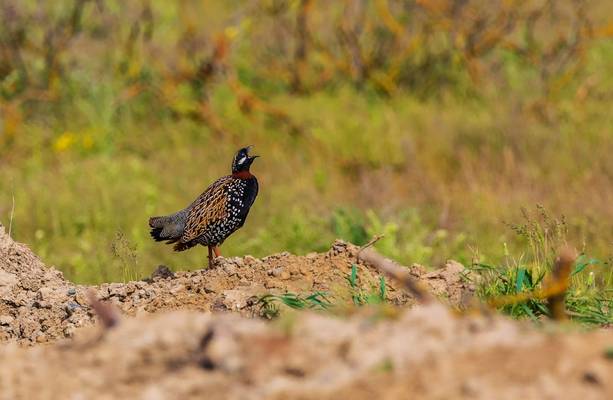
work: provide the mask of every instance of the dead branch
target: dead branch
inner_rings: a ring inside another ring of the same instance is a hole
[[[92,290],[87,290],[87,296],[90,306],[98,317],[102,324],[105,329],[109,329],[119,324],[119,314],[117,310],[109,303],[105,303],[99,300],[96,293]]]
[[[389,259],[386,258],[371,248],[364,248],[357,253],[357,259],[373,266],[383,273],[402,284],[415,298],[419,303],[424,304],[432,302],[434,298],[432,296],[418,281],[411,277],[408,270]]]
[[[567,319],[565,304],[565,295],[570,283],[570,276],[571,270],[576,258],[576,252],[570,247],[566,247],[561,249],[557,258],[552,274],[552,280],[549,285],[558,288],[557,293],[553,293],[546,298],[550,306],[551,312],[551,317],[556,320],[563,320]]]
[[[498,308],[507,305],[515,304],[534,299],[547,300],[550,306],[551,312],[551,318],[555,320],[565,320],[567,316],[565,308],[565,295],[570,283],[570,276],[571,270],[576,258],[576,251],[570,247],[564,247],[559,252],[551,276],[545,284],[543,289],[536,291],[504,296],[493,299],[488,302],[491,307]]]

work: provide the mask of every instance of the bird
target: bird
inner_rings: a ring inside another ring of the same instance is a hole
[[[174,244],[174,251],[184,251],[199,244],[208,247],[208,266],[212,266],[214,261],[213,252],[217,258],[221,256],[219,247],[230,235],[243,226],[250,210],[257,196],[259,188],[257,179],[250,171],[251,165],[258,155],[251,156],[249,152],[253,145],[238,149],[232,161],[231,174],[218,179],[213,183],[187,207],[170,215],[153,217],[149,218],[150,235],[157,241],[164,241],[168,244]]]

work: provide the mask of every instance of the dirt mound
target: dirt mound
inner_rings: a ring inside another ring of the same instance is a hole
[[[0,225],[0,341],[16,341],[24,344],[45,342],[72,336],[77,328],[93,324],[95,320],[85,292],[93,289],[101,300],[111,302],[127,315],[165,310],[184,309],[218,312],[235,312],[245,316],[260,316],[261,306],[257,301],[264,294],[281,294],[289,292],[306,295],[316,292],[325,292],[333,296],[341,296],[348,291],[347,279],[354,264],[357,268],[356,284],[362,291],[371,291],[379,285],[380,275],[373,268],[356,260],[357,247],[341,241],[336,241],[328,252],[303,256],[282,253],[259,259],[249,256],[239,258],[217,259],[216,267],[212,269],[173,273],[162,268],[150,279],[143,281],[104,284],[92,287],[75,285],[65,280],[57,270],[45,267],[37,257],[24,245],[12,241]],[[463,278],[466,272],[460,264],[449,261],[444,268],[430,273],[417,264],[409,268],[412,276],[425,282],[435,294],[455,305],[462,303],[475,290]],[[386,281],[385,296],[389,302],[399,305],[413,304],[412,296],[396,288],[395,282]]]
[[[71,295],[76,294],[76,289],[64,279],[62,273],[52,268],[46,267],[30,250],[27,246],[13,241],[5,232],[0,223],[0,341],[15,340],[27,342],[45,342],[52,338],[70,336],[75,328],[91,323],[92,319],[82,307],[70,300]]]
[[[33,348],[7,345],[0,347],[0,381],[5,397],[13,399],[42,398],[85,398],[194,399],[202,397],[232,399],[269,399],[406,398],[410,392],[411,398],[544,399],[600,399],[613,398],[613,360],[607,357],[608,346],[613,345],[613,334],[609,331],[576,334],[546,333],[502,318],[481,316],[459,317],[441,304],[415,307],[398,315],[395,319],[376,319],[375,310],[346,319],[334,318],[320,314],[301,314],[299,318],[281,319],[277,325],[231,315],[209,314],[183,311],[126,319],[120,325],[101,334],[97,327],[79,334],[73,342]]]

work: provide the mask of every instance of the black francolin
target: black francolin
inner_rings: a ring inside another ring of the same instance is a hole
[[[249,156],[250,145],[239,150],[234,157],[232,165],[232,174],[220,178],[212,184],[192,203],[187,207],[171,215],[150,218],[151,236],[157,241],[165,241],[169,244],[175,242],[174,251],[183,251],[200,244],[208,247],[209,266],[211,266],[214,251],[216,257],[220,256],[219,246],[234,232],[243,226],[249,211],[258,193],[258,183],[256,177],[250,173],[250,166],[257,156]]]

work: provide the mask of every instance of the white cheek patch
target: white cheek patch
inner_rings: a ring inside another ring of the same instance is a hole
[[[239,159],[237,163],[239,164],[239,165],[244,163],[247,158],[248,157],[244,156],[243,157]]]

